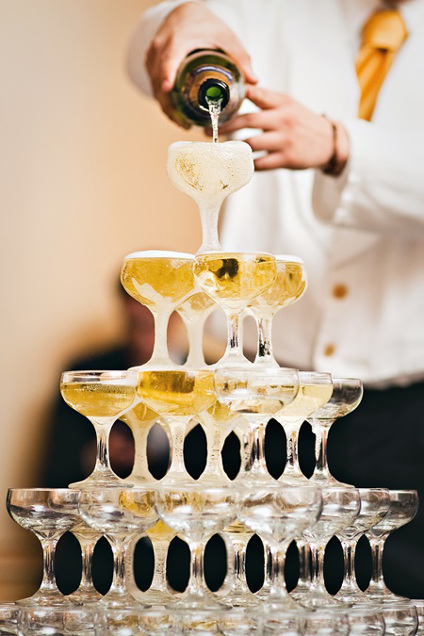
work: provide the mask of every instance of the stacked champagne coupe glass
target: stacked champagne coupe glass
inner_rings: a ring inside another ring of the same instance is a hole
[[[279,366],[272,353],[272,316],[300,299],[308,284],[302,259],[294,256],[220,251],[217,228],[218,211],[225,196],[247,183],[254,169],[250,149],[244,142],[180,143],[170,147],[168,168],[172,183],[195,198],[201,210],[204,243],[196,255],[163,251],[134,252],[123,259],[122,284],[129,294],[152,311],[155,321],[155,347],[149,363],[123,371],[69,371],[62,374],[61,390],[64,401],[91,421],[97,433],[97,461],[90,477],[65,489],[9,489],[7,507],[14,521],[38,535],[43,548],[44,572],[41,587],[32,597],[0,607],[1,633],[38,634],[156,634],[292,635],[301,634],[414,634],[418,626],[415,604],[396,596],[383,584],[382,557],[386,537],[414,517],[418,504],[416,491],[394,491],[341,484],[330,474],[327,462],[327,435],[333,423],[359,406],[363,393],[359,379],[331,377],[329,373],[300,371]],[[83,569],[79,589],[63,597],[56,585],[54,571],[55,545],[65,531],[72,531],[81,544]],[[124,480],[115,475],[109,463],[108,435],[117,418],[129,424],[135,441],[135,460],[131,475]],[[203,326],[216,307],[224,311],[229,326],[226,354],[214,365],[206,365],[203,355]],[[221,590],[211,592],[204,578],[204,551],[207,541],[218,532],[224,538],[227,550],[227,575]],[[191,553],[189,584],[183,593],[173,591],[167,581],[167,558],[170,541],[177,535],[187,542]],[[149,431],[155,422],[164,427],[170,437],[171,459],[166,477],[157,482],[149,472],[146,450]],[[279,480],[269,475],[265,455],[265,429],[271,417],[281,423],[287,436],[287,465]],[[91,560],[98,537],[105,536],[113,549],[114,565],[112,585],[104,597],[97,592],[91,578]],[[207,466],[198,481],[189,476],[184,461],[184,440],[188,430],[200,422],[207,439]],[[345,563],[345,578],[337,595],[328,594],[323,572],[325,547],[334,535],[341,541]],[[143,593],[136,585],[133,573],[134,547],[141,536],[148,536],[153,544],[155,566],[150,588]],[[174,310],[181,315],[187,327],[190,349],[186,363],[177,365],[168,355],[167,324]],[[246,579],[247,544],[255,532],[264,544],[266,569],[262,588],[253,594]],[[304,421],[309,421],[316,436],[316,470],[309,480],[303,474],[298,459],[298,433]],[[373,573],[369,589],[362,591],[356,581],[354,564],[356,544],[364,533],[372,547]],[[241,468],[236,478],[230,481],[223,467],[221,453],[225,438],[234,430],[240,441]],[[243,356],[241,324],[246,313],[254,317],[258,330],[258,350],[253,364]],[[289,593],[284,582],[286,550],[294,540],[298,546],[300,574],[296,588]]]

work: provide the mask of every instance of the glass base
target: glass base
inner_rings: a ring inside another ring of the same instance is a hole
[[[128,592],[119,591],[115,590],[109,590],[105,596],[98,602],[97,606],[100,608],[114,609],[125,610],[140,610],[140,605],[134,597]]]
[[[230,606],[226,605],[225,598],[221,599],[217,596],[211,593],[194,594],[192,593],[183,593],[170,603],[166,603],[165,607],[170,609],[178,607],[178,611],[183,611],[197,610],[208,611],[217,610],[222,611],[229,610]]]
[[[65,596],[66,601],[70,602],[75,605],[87,605],[91,604],[96,603],[103,599],[103,595],[99,592],[93,587],[89,589],[78,589],[74,592],[70,594]]]
[[[355,488],[354,485],[341,482],[334,478],[330,473],[314,472],[312,476],[308,480],[309,486],[318,485],[322,486],[326,488],[336,487],[345,488]]]
[[[134,598],[140,606],[155,607],[161,606],[165,606],[176,601],[180,596],[167,590],[163,591],[157,590],[150,590],[150,589],[144,592],[139,590],[133,593]]]
[[[349,606],[348,604],[336,599],[324,589],[311,586],[309,593],[293,595],[295,599],[301,606],[311,610],[318,609],[343,609]]]
[[[304,474],[300,472],[289,471],[284,471],[282,475],[279,477],[278,482],[281,486],[289,486],[287,487],[296,486],[300,486],[304,487],[307,486],[314,486],[310,481]]]
[[[17,600],[16,603],[18,605],[33,606],[51,606],[62,605],[68,602],[67,597],[64,595],[57,589],[50,589],[38,590],[33,596]]]
[[[121,479],[111,471],[94,471],[88,478],[82,481],[69,484],[68,489],[85,490],[92,490],[106,488],[115,488],[119,487],[124,488],[130,488],[133,484],[125,481]]]

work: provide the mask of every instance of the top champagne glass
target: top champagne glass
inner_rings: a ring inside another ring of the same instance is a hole
[[[302,297],[307,288],[307,281],[306,272],[302,259],[295,256],[283,255],[276,255],[276,278],[270,287],[249,303],[248,309],[257,322],[259,338],[258,343],[258,349],[255,363],[265,363],[269,365],[279,366],[272,353],[272,324],[275,314],[283,308],[292,304]]]
[[[243,141],[227,141],[223,143],[197,142],[177,142],[170,145],[168,153],[168,174],[172,184],[177,188],[192,198],[198,205],[201,219],[203,239],[198,253],[221,251],[218,235],[218,219],[221,206],[226,197],[248,183],[254,171],[254,167],[251,147]]]
[[[142,251],[127,255],[124,259],[121,276],[122,285],[128,293],[152,312],[155,322],[155,341],[153,354],[148,364],[157,368],[161,366],[168,367],[174,366],[169,356],[167,341],[167,330],[169,319],[176,307],[192,294],[195,286],[193,274],[193,255],[185,253],[166,251]]]

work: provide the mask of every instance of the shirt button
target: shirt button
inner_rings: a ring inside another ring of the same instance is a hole
[[[335,345],[330,343],[331,344],[327,344],[324,349],[324,355],[328,357],[333,355],[335,351]]]
[[[345,297],[347,295],[348,291],[347,286],[341,283],[339,283],[334,285],[332,289],[332,293],[333,297],[337,299],[341,299]]]

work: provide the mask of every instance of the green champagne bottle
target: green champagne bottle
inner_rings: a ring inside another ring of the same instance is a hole
[[[223,123],[229,120],[238,110],[244,97],[245,92],[244,79],[235,62],[226,54],[217,50],[196,50],[187,56],[180,65],[171,95],[176,117],[186,123],[204,127],[211,126],[211,109],[219,110],[219,122]]]

